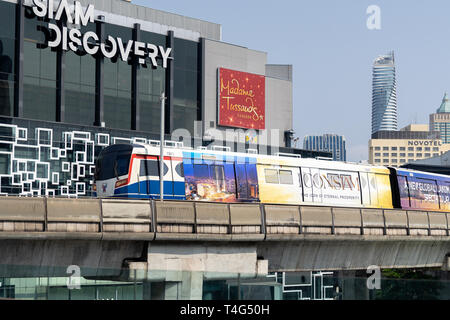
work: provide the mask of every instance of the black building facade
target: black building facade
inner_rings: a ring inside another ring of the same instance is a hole
[[[145,31],[136,19],[118,25],[107,21],[112,20],[123,21],[126,17],[107,19],[96,11],[93,21],[77,24],[72,23],[64,10],[57,20],[57,11],[40,18],[35,12],[36,3],[30,2],[0,0],[0,195],[49,196],[91,196],[95,158],[104,147],[117,143],[151,143],[160,137],[161,93],[165,92],[165,132],[168,140],[173,131],[179,128],[187,129],[194,138],[195,122],[201,121],[204,102],[202,98],[204,55],[203,41],[176,37],[174,31],[163,29],[160,33]],[[80,35],[92,34],[86,44],[71,43],[67,39],[70,29],[77,29]],[[170,49],[170,55],[165,61],[160,54],[152,62],[151,53],[152,48]],[[105,43],[105,52],[112,52],[114,45],[109,38],[117,39],[116,54],[109,58],[100,53],[101,44]],[[50,45],[59,35],[50,25],[57,26],[61,32],[61,44],[57,46]],[[148,44],[143,50],[145,57],[139,56],[136,42]],[[207,145],[200,135],[199,141],[192,140],[198,145]],[[328,153],[318,153],[311,156],[328,156]],[[98,50],[96,54],[86,52]],[[294,150],[282,149],[287,152]]]

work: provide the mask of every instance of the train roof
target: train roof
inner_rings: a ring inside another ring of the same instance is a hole
[[[166,155],[178,157],[186,156],[186,154],[190,154],[192,158],[202,158],[206,155],[215,156],[217,160],[245,159],[252,160],[251,162],[262,164],[288,166],[303,166],[315,168],[325,168],[337,170],[351,170],[365,172],[372,172],[389,173],[389,168],[382,166],[365,165],[353,163],[332,161],[308,158],[303,158],[281,154],[282,155],[267,155],[247,153],[216,150],[210,150],[170,147],[165,147],[164,151]],[[161,147],[153,145],[136,144],[132,146],[137,149],[132,151],[152,155],[159,154]],[[211,158],[207,160],[215,160]]]
[[[402,168],[390,168],[395,170],[399,173],[403,173],[411,176],[424,177],[439,177],[447,179],[450,179],[450,176],[442,174],[427,172],[410,169]]]

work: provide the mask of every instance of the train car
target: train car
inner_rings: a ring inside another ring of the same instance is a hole
[[[302,159],[268,156],[259,156],[258,161],[258,177],[261,201],[265,203],[300,204],[306,204],[330,206],[380,208],[393,208],[390,180],[390,172],[386,167],[368,166],[339,162],[310,159]]]
[[[384,167],[367,166],[319,160],[225,152],[206,150],[188,150],[171,148],[165,150],[164,165],[164,199],[171,199],[222,202],[256,202],[286,204],[297,204],[328,205],[350,207],[385,208],[393,208],[389,169]],[[159,147],[144,145],[114,145],[103,150],[96,163],[95,188],[99,197],[154,199],[160,198],[159,181]]]
[[[391,179],[393,194],[393,202],[395,207],[407,210],[424,210],[450,212],[450,177],[446,175],[437,174],[406,169],[390,168],[391,172]]]
[[[95,186],[96,196],[101,197],[130,198],[141,199],[160,198],[159,157],[159,148],[153,146],[135,145],[112,145],[101,152],[96,162],[95,179]],[[185,192],[185,185],[182,161],[182,151],[175,149],[167,150],[164,160],[164,199],[181,200],[186,199]]]

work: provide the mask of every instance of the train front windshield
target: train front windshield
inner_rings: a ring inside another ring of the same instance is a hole
[[[96,187],[98,196],[103,197],[113,196],[115,191],[116,182],[123,179],[127,179],[132,151],[132,149],[126,150],[115,148],[105,149],[99,156],[96,162],[95,175]]]

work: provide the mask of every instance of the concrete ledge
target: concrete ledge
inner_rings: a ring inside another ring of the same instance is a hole
[[[196,234],[180,233],[156,233],[155,236],[155,241],[165,240],[170,241],[193,241],[197,240],[197,236]]]
[[[263,234],[235,234],[231,235],[231,241],[237,242],[241,242],[252,241],[250,242],[258,241],[262,241],[265,239],[265,235]]]
[[[361,211],[363,219],[363,224],[364,228],[384,228],[384,223],[383,210],[379,209],[362,209]]]
[[[333,208],[334,224],[335,227],[355,227],[360,228],[361,226],[361,216],[360,209],[348,208]]]
[[[153,241],[155,238],[155,233],[103,233],[102,235],[102,239],[100,240],[109,241]]]
[[[0,232],[0,239],[3,240],[102,240],[102,233],[83,233],[53,232],[33,232],[35,233],[27,232]]]
[[[121,223],[151,223],[151,206],[149,201],[117,200],[109,200],[101,200],[102,204],[102,210],[103,222],[107,223],[110,222],[112,223],[116,222]]]
[[[303,207],[302,205],[301,209],[301,225],[304,227],[312,226],[317,227],[331,227],[333,225],[331,208],[327,207]]]
[[[0,221],[18,221],[41,222],[45,221],[45,198],[30,198],[22,197],[18,198],[12,197],[2,197],[1,200]]]
[[[447,228],[447,222],[446,215],[445,213],[433,212],[428,212],[430,228],[433,229],[441,229],[446,230]]]
[[[406,211],[394,210],[384,210],[384,214],[387,228],[408,228],[407,216]]]
[[[101,204],[100,200],[94,199],[81,199],[49,198],[47,200],[47,220],[50,222],[100,222],[101,210]]]
[[[197,225],[229,225],[230,220],[228,208],[228,204],[216,203],[195,203],[196,211],[196,219]]]
[[[223,235],[205,234],[197,234],[197,241],[220,241],[218,242],[226,241],[230,241],[232,240],[232,236],[227,234],[228,235]]]
[[[231,225],[236,226],[261,226],[262,223],[261,218],[261,212],[259,204],[230,204],[230,215]]]
[[[267,234],[266,237],[265,241],[294,241],[302,239],[304,239],[304,236],[299,234]]]
[[[407,211],[408,218],[409,228],[420,229],[427,229],[429,228],[429,224],[427,212],[415,211]]]
[[[177,202],[167,201],[163,202],[159,201],[156,201],[156,209],[157,223],[172,224],[179,224],[194,225],[195,223],[194,203],[188,202]]]
[[[283,206],[269,205],[265,205],[265,210],[266,226],[273,226],[300,227],[300,215],[298,206]]]

